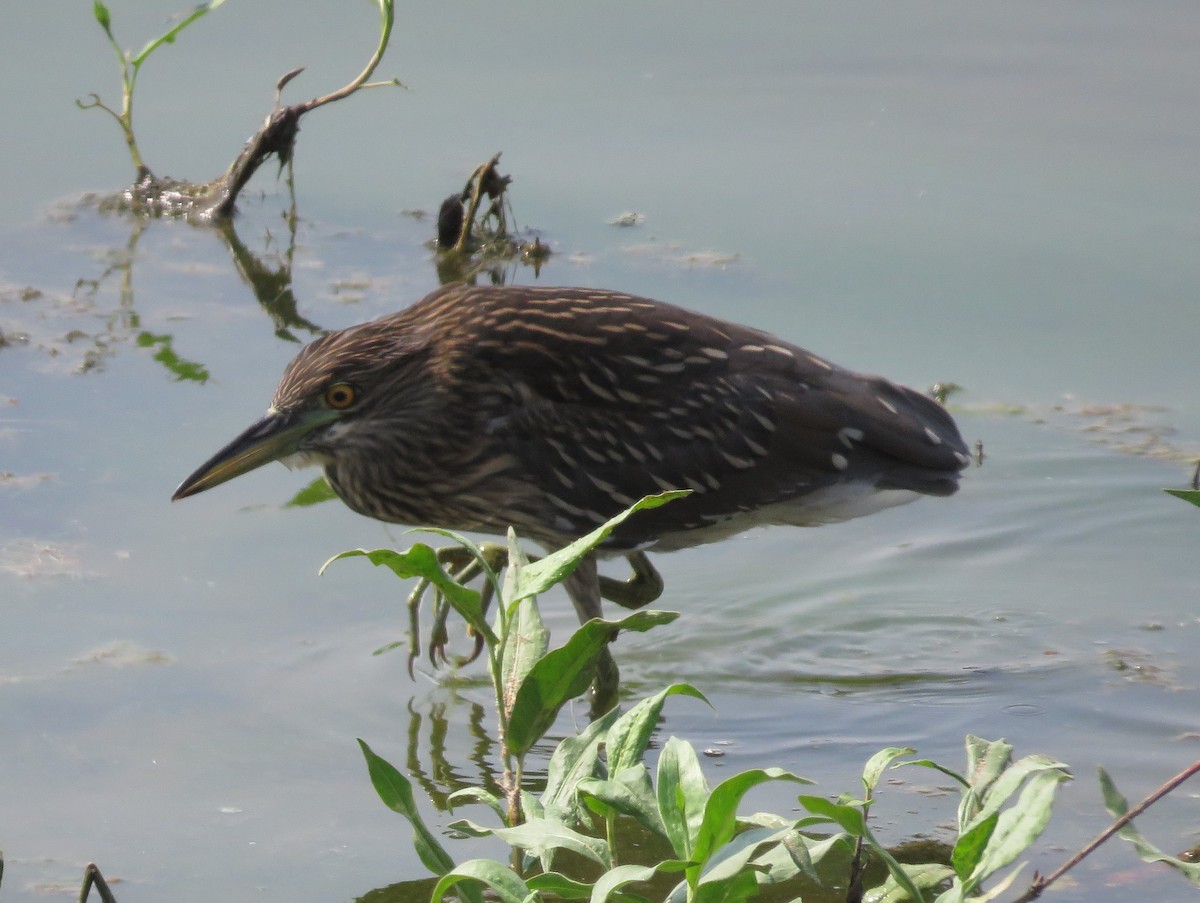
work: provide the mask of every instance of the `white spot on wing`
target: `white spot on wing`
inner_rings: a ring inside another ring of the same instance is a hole
[[[848,448],[853,448],[853,442],[860,441],[864,438],[864,434],[862,430],[851,427],[844,427],[838,431],[837,435],[840,441]]]

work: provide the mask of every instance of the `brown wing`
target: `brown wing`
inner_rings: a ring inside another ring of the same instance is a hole
[[[968,457],[953,421],[939,404],[911,390],[850,372],[768,334],[658,302],[612,292],[577,289],[459,288],[433,296],[459,305],[454,353],[446,361],[463,385],[491,387],[484,397],[473,398],[482,429],[515,459],[543,493],[554,532],[568,537],[585,531],[645,495],[676,487],[694,490],[690,497],[631,521],[618,540],[628,546],[670,532],[700,529],[843,482],[933,494],[951,494]]]

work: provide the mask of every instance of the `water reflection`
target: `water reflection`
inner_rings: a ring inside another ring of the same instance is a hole
[[[449,810],[448,798],[455,791],[467,786],[478,786],[499,797],[504,796],[497,769],[500,758],[500,748],[495,736],[488,726],[490,715],[481,704],[459,698],[450,703],[434,702],[428,712],[423,714],[411,698],[408,704],[409,720],[405,764],[406,772],[423,790],[438,811]],[[452,750],[465,749],[467,760],[473,768],[473,776],[465,775],[462,768],[451,763]],[[460,740],[450,742],[451,729],[460,724],[469,736],[465,744]]]
[[[328,331],[300,314],[296,297],[292,287],[294,257],[296,246],[297,215],[294,200],[286,215],[287,233],[286,247],[280,252],[269,256],[254,254],[241,239],[234,220],[221,221],[213,230],[222,238],[229,250],[234,267],[244,283],[249,287],[274,326],[276,336],[282,340],[300,343],[296,331],[308,333],[309,337],[316,337]]]

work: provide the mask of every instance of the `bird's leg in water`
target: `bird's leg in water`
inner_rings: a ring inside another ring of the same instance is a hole
[[[659,598],[665,583],[644,552],[632,552],[625,556],[634,572],[630,578],[622,580],[597,575],[595,557],[585,558],[563,582],[581,622],[602,617],[600,598],[606,599],[629,609],[641,608]],[[592,708],[594,715],[602,714],[615,703],[619,680],[619,671],[609,649],[605,648],[597,659]],[[433,668],[452,661],[445,652],[448,641],[447,621],[451,607],[440,592],[434,591],[434,621],[430,634],[428,653]],[[477,560],[463,547],[451,546],[437,549],[437,558],[455,581],[464,585],[478,577],[482,570]],[[419,608],[430,585],[429,580],[421,579],[408,598],[410,629],[409,673],[420,652]],[[490,568],[497,570],[507,565],[507,549],[487,542],[481,547]],[[460,667],[473,662],[482,652],[484,641],[483,636],[475,635],[472,653],[454,658],[453,665]],[[493,592],[491,582],[486,580],[481,589],[481,608],[486,614]]]
[[[464,585],[475,579],[482,571],[480,564],[469,550],[459,545],[436,549],[437,559],[453,580]],[[433,606],[434,620],[429,639],[429,659],[434,668],[439,667],[439,660],[444,663],[450,662],[445,650],[449,639],[446,624],[451,607],[441,592],[435,589]],[[408,597],[410,637],[408,669],[411,678],[415,660],[420,654],[420,626],[419,609],[431,581],[421,578]],[[507,563],[507,550],[499,545],[484,543],[479,547],[488,566],[495,570]],[[474,649],[470,655],[455,658],[453,663],[459,667],[472,662],[482,653],[484,641],[483,635],[474,635]],[[490,580],[485,580],[480,592],[482,613],[486,614],[494,589]]]
[[[598,578],[601,597],[628,609],[638,609],[656,600],[664,590],[664,581],[644,552],[632,552],[625,556],[633,570],[633,576],[623,581],[601,575]]]
[[[589,554],[581,559],[574,570],[563,581],[563,585],[575,608],[581,624],[602,617],[601,601],[595,554]],[[619,670],[609,648],[607,642],[598,655],[595,664],[595,675],[592,686],[591,718],[595,719],[604,714],[617,703],[619,683]]]
[[[600,575],[598,581],[600,597],[628,609],[641,608],[657,599],[664,589],[664,581],[644,552],[632,552],[625,555],[634,573],[629,579],[622,580]],[[451,661],[445,651],[449,638],[446,626],[450,609],[442,594],[434,590],[434,622],[429,639],[429,659],[434,668]],[[437,549],[438,560],[456,581],[465,585],[478,576],[481,571],[477,561],[462,547],[451,546]],[[409,668],[411,676],[413,662],[420,654],[419,608],[430,585],[429,581],[422,579],[408,598],[410,629],[410,649]],[[489,566],[497,571],[507,565],[507,549],[495,544],[485,543],[481,547]],[[477,636],[471,654],[453,659],[454,665],[460,667],[475,661],[482,652],[484,638]],[[481,590],[482,611],[486,614],[493,591],[490,581],[486,581]],[[540,560],[532,556],[531,562]],[[598,610],[594,617],[601,617]]]

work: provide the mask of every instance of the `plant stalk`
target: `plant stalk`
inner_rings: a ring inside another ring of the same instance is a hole
[[[1045,877],[1035,875],[1028,890],[1013,903],[1026,903],[1039,898],[1046,889],[1137,817],[1145,812],[1149,807],[1200,771],[1200,760],[1198,760],[1168,781],[1115,821],[1088,844],[1075,854],[1052,873]]]

